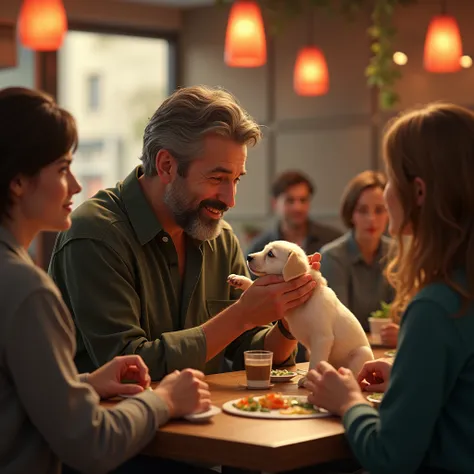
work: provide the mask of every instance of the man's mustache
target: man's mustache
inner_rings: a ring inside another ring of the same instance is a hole
[[[229,207],[225,205],[222,201],[216,200],[205,200],[200,203],[200,207],[208,207],[219,210],[219,211],[224,212],[228,211]]]

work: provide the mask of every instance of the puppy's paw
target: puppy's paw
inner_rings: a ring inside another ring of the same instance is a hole
[[[235,274],[230,274],[227,278],[227,283],[228,283],[232,286],[238,288],[242,285],[242,281],[238,279],[242,278],[241,277]]]
[[[251,280],[244,276],[232,274],[227,277],[227,281],[232,287],[240,289],[245,290],[250,286],[251,286],[252,282]]]

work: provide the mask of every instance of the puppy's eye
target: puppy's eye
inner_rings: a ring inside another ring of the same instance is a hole
[[[273,258],[275,257],[272,251],[269,251],[267,255],[269,258]]]

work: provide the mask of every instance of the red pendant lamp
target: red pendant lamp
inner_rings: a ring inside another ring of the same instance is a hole
[[[329,89],[329,75],[326,60],[324,55],[320,49],[314,46],[307,46],[299,50],[294,69],[294,89],[297,94],[303,96],[317,96],[326,94]]]
[[[53,51],[60,48],[67,30],[67,19],[65,9],[62,0],[23,0],[18,22],[18,28],[20,40],[25,47],[38,51]]]
[[[435,73],[445,73],[456,72],[461,69],[460,60],[462,53],[462,43],[459,28],[456,19],[452,16],[443,13],[434,17],[431,21],[426,36],[424,51],[424,66],[427,71]]]
[[[266,43],[264,26],[260,8],[256,2],[252,1],[237,1],[232,5],[227,26],[225,45],[225,62],[228,66],[235,67],[258,67],[266,64]]]

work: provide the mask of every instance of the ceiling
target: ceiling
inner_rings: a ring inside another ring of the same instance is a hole
[[[158,5],[162,5],[171,6],[179,8],[195,7],[202,6],[211,5],[216,3],[215,0],[121,0],[126,1],[132,3],[142,3]]]

